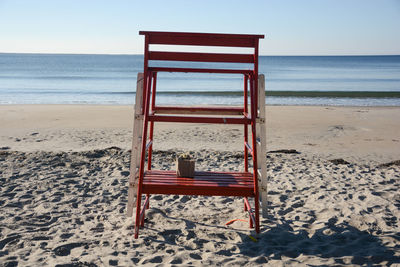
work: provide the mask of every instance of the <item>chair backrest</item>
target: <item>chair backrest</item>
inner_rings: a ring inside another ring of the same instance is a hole
[[[161,71],[184,72],[231,73],[253,73],[257,78],[258,72],[258,51],[259,39],[264,38],[264,35],[225,34],[194,33],[172,32],[161,32],[141,31],[138,33],[145,36],[144,72],[148,70]],[[149,45],[166,45],[189,46],[196,46],[209,47],[225,47],[248,48],[253,48],[252,53],[242,54],[225,53],[189,52],[150,51]],[[170,61],[193,62],[236,63],[247,63],[252,65],[252,70],[246,69],[240,70],[236,69],[224,68],[212,69],[214,68],[196,68],[156,67],[149,67],[149,60],[154,61]]]

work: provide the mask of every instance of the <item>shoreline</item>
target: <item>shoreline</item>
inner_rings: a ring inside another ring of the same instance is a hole
[[[266,107],[274,106],[285,107],[320,107],[322,108],[327,107],[350,108],[364,108],[362,107],[369,108],[400,108],[400,106],[394,106],[390,105],[386,106],[373,106],[351,105],[345,105],[341,106],[331,105],[292,105],[272,104],[265,104]],[[134,104],[130,105],[131,104],[84,104],[78,103],[80,104],[0,104],[0,108],[4,106],[4,107],[11,106],[100,106],[98,107],[105,106],[122,106],[129,107],[134,106]],[[203,104],[199,105],[184,105],[188,107],[201,106],[230,106],[234,107],[243,106],[241,105],[235,105],[211,104],[209,105]],[[175,106],[179,104],[177,104],[163,104],[159,106]]]
[[[336,108],[334,107],[341,108],[392,108],[396,109],[400,107],[399,105],[380,105],[376,106],[360,105],[317,105],[297,104],[299,105],[293,104],[288,105],[276,104],[265,104],[266,107],[311,107],[330,108],[328,107]],[[3,107],[18,106],[90,106],[96,106],[100,107],[104,106],[106,107],[110,106],[123,107],[132,107],[134,106],[133,102],[132,104],[89,104],[91,103],[85,104],[80,103],[76,104],[72,103],[60,104],[43,104],[40,103],[36,104],[0,104],[0,110],[2,106]],[[197,106],[225,106],[240,107],[243,105],[234,105],[212,104],[209,105],[203,104],[199,105],[187,105],[188,107]],[[159,106],[176,106],[179,104],[162,104]]]

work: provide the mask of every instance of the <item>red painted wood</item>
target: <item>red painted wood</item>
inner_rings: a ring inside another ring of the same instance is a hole
[[[245,142],[245,148],[249,151],[252,156],[253,156],[253,150],[250,144],[246,141]]]
[[[237,186],[248,185],[252,186],[253,181],[252,178],[252,173],[247,173],[225,172],[221,173],[215,172],[195,172],[195,178],[187,177],[177,177],[175,171],[168,171],[150,170],[145,173],[146,182],[157,183],[174,183],[191,184],[189,185],[198,184],[206,184],[212,186],[217,185],[221,183],[226,183],[226,186]]]
[[[257,171],[257,150],[253,150],[253,173],[248,173],[247,156],[245,160],[245,172],[241,173],[229,172],[197,172],[194,178],[176,177],[175,171],[159,171],[149,170],[144,173],[144,166],[148,125],[150,122],[150,131],[149,138],[152,142],[154,122],[158,121],[171,122],[244,124],[245,134],[245,155],[248,155],[247,147],[251,151],[247,129],[251,124],[252,140],[252,146],[255,147],[255,132],[257,109],[258,51],[259,39],[265,37],[261,35],[219,34],[162,32],[151,32],[141,31],[140,34],[145,35],[144,76],[143,108],[144,122],[141,157],[136,216],[135,238],[138,238],[139,224],[144,222],[145,208],[149,206],[147,197],[142,211],[140,206],[142,194],[162,194],[228,196],[240,196],[245,197],[245,206],[250,215],[251,226],[255,226],[257,232],[260,232],[259,221],[259,213]],[[156,72],[185,72],[239,74],[244,74],[244,108],[176,107],[157,107],[155,103],[156,81]],[[152,44],[171,45],[190,45],[236,47],[245,47],[254,48],[254,53],[246,54],[168,52],[150,51],[148,47]],[[167,63],[162,67],[149,67],[148,60],[179,61],[252,63],[252,69],[240,69],[184,68],[168,67]],[[161,113],[169,112],[176,114],[191,112],[208,116],[186,116],[156,115],[157,109]],[[255,202],[255,215],[251,207],[246,197],[253,197]],[[247,107],[247,92],[250,88],[250,111]],[[149,145],[149,163],[148,167],[150,170],[152,145]],[[241,117],[223,117],[231,112]],[[152,84],[153,86],[153,93],[150,101]]]
[[[147,151],[152,144],[154,142],[150,139],[146,145],[145,150]]]
[[[155,113],[160,112],[172,112],[169,114],[174,114],[174,112],[184,112],[188,113],[207,112],[214,112],[214,114],[235,113],[238,115],[243,115],[243,108],[241,107],[187,107],[167,106],[155,106],[153,110]]]
[[[233,54],[211,53],[205,53],[173,52],[166,52],[151,51],[149,54],[149,60],[177,61],[205,62],[216,62],[239,63],[254,63],[254,56],[251,54]]]
[[[142,226],[143,228],[144,225],[145,211],[147,208],[149,201],[149,195],[147,195],[145,201],[145,202],[142,209],[140,213],[140,226]]]
[[[233,38],[255,38],[262,39],[266,36],[262,35],[244,34],[215,33],[209,33],[187,32],[172,32],[152,31],[139,31],[139,34],[142,35],[163,36],[170,36],[177,37],[181,36],[186,37],[194,37],[219,38],[228,38],[226,39]]]
[[[159,72],[171,72],[192,73],[220,73],[225,74],[223,73],[230,74],[249,74],[253,72],[252,70],[232,69],[214,69],[206,68],[208,69],[192,68],[185,68],[165,67],[149,67],[148,69],[152,71]]]
[[[214,46],[237,47],[255,47],[259,38],[264,38],[264,35],[251,35],[229,34],[216,34],[194,33],[165,32],[158,32],[140,31],[139,34],[144,35],[149,37],[149,44],[176,45],[185,45],[208,46]]]
[[[211,39],[207,37],[199,37],[195,38],[182,36],[171,37],[173,36],[150,36],[150,44],[174,45],[203,46],[213,46],[236,47],[254,47],[255,43],[254,39],[240,38],[232,38],[228,39],[224,38],[217,38]]]
[[[243,117],[244,118],[235,118],[229,117],[225,118],[215,117],[207,117],[185,116],[180,116],[160,115],[149,115],[148,119],[150,120],[148,121],[169,122],[190,123],[202,123],[223,124],[249,124],[251,123],[251,119]]]
[[[254,228],[254,225],[256,225],[256,221],[255,216],[253,210],[252,210],[249,202],[247,197],[245,197],[244,200],[246,208],[247,212],[248,211],[250,219],[250,228]]]
[[[145,173],[143,183],[143,193],[154,194],[166,194],[189,195],[202,195],[235,196],[245,196],[254,197],[254,193],[252,173],[222,172],[196,172],[194,178],[177,177],[176,172],[172,171],[168,171],[150,170]]]
[[[154,122],[151,122],[150,124],[149,139],[150,147],[148,148],[146,146],[146,150],[148,149],[148,156],[147,169],[149,170],[151,169],[152,159],[152,147],[154,131]],[[153,109],[155,105],[156,88],[157,74],[158,73],[153,73],[153,81],[151,99],[151,109]]]
[[[244,91],[244,95],[243,93],[244,99],[244,103],[243,112],[244,116],[248,117],[248,89],[249,75],[244,75],[244,86],[243,84]],[[248,152],[246,148],[246,145],[244,145],[244,162],[245,172],[248,172]],[[244,126],[244,143],[248,142],[248,126],[246,123]]]

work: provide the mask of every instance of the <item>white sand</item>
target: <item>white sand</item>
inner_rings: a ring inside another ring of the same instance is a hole
[[[144,265],[249,265],[379,265],[400,264],[400,165],[400,108],[278,107],[267,107],[269,216],[261,220],[261,233],[257,236],[247,223],[239,221],[225,227],[225,222],[236,218],[247,219],[241,198],[230,197],[156,196],[152,197],[145,225],[136,241],[133,237],[133,219],[125,216],[133,108],[123,106],[27,106],[0,106],[0,265],[19,266],[58,265],[63,266]],[[177,151],[193,151],[197,160],[197,168],[204,170],[242,170],[242,127],[231,126],[226,129],[221,125],[180,125],[160,124],[156,129],[154,161],[155,168],[168,169],[172,167],[174,155]],[[282,149],[294,149],[300,154],[270,153]],[[248,235],[256,237],[259,242],[253,242]]]

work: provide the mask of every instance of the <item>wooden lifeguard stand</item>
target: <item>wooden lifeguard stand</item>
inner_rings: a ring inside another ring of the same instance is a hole
[[[245,209],[249,214],[251,228],[255,227],[256,232],[260,232],[259,211],[259,200],[261,200],[263,215],[267,212],[266,143],[265,122],[265,88],[264,75],[258,75],[258,52],[259,40],[265,36],[261,35],[221,34],[141,31],[138,33],[145,36],[144,57],[144,73],[138,73],[135,108],[133,136],[127,210],[128,216],[132,216],[134,207],[136,206],[135,231],[135,238],[139,237],[139,227],[144,225],[145,212],[149,207],[149,199],[152,194],[195,195],[216,196],[239,196],[244,197]],[[177,177],[175,171],[151,170],[154,124],[158,122],[232,124],[241,124],[244,128],[244,172],[195,172],[194,178]],[[203,107],[165,106],[156,105],[156,85],[158,72],[239,74],[243,75],[243,107],[220,106],[216,107]],[[252,48],[252,53],[248,54],[180,52],[150,51],[149,45],[176,45],[212,47],[231,47]],[[247,69],[227,68],[199,68],[153,67],[149,65],[149,61],[164,61],[242,63],[246,63],[252,67]],[[248,154],[252,155],[253,167],[249,172]],[[248,198],[254,198],[254,212],[251,207]],[[142,195],[147,195],[142,206]],[[147,152],[147,167],[145,167],[146,153]],[[251,134],[250,138],[248,133],[250,128]]]

